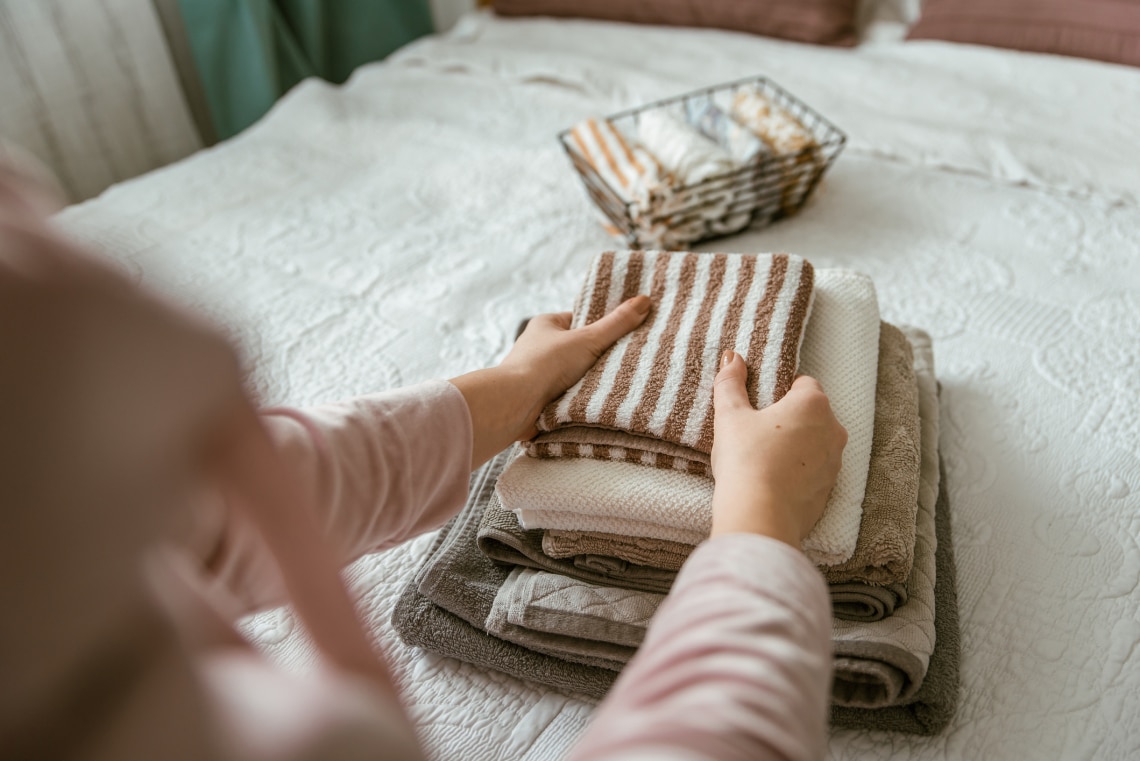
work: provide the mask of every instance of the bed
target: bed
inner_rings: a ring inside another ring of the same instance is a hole
[[[885,319],[931,331],[942,389],[942,445],[950,486],[962,621],[962,684],[959,710],[948,731],[934,738],[835,730],[829,746],[831,759],[1140,758],[1140,106],[1140,70],[1087,61],[933,42],[903,43],[889,29],[853,50],[814,47],[727,32],[639,27],[587,21],[509,20],[474,12],[446,36],[427,38],[356,74],[343,89],[305,81],[248,132],[63,211],[59,221],[70,233],[121,262],[134,276],[198,306],[227,326],[245,354],[261,402],[302,405],[460,373],[502,356],[521,316],[569,307],[591,255],[614,245],[601,230],[554,135],[584,116],[610,112],[705,85],[763,72],[805,100],[849,133],[849,146],[801,214],[767,228],[708,243],[702,250],[796,252],[820,266],[857,268],[875,278]],[[430,754],[438,758],[557,760],[587,725],[591,703],[403,646],[386,624],[392,605],[431,540],[423,538],[357,562],[347,573],[376,639],[387,650]],[[311,662],[312,651],[288,609],[247,619],[242,628],[272,659],[298,669]]]

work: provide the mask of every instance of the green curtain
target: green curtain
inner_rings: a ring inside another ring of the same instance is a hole
[[[381,59],[406,43],[434,30],[428,0],[178,0],[178,5],[217,135],[223,139],[239,132],[262,116],[283,93],[307,76],[318,76],[338,84],[344,81],[359,64]]]

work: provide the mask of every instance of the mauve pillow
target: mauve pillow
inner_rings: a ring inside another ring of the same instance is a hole
[[[934,39],[1088,58],[1097,60],[1140,66],[1140,3],[1136,0],[926,0],[921,17],[908,33],[908,40]]]
[[[855,19],[857,0],[494,0],[493,7],[500,15],[535,15],[589,18],[647,24],[718,28],[817,44],[848,46],[856,44]]]

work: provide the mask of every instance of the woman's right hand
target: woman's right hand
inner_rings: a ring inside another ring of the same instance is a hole
[[[822,515],[839,470],[848,433],[836,419],[819,381],[807,376],[798,377],[787,394],[779,402],[759,411],[751,407],[746,390],[747,366],[736,352],[726,352],[714,386],[714,441],[712,451],[712,470],[715,481],[712,535],[741,532],[761,534],[784,541],[797,549]]]

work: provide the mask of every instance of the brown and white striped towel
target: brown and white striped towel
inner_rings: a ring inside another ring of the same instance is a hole
[[[641,326],[615,343],[583,378],[544,410],[536,425],[540,432],[583,425],[612,429],[686,446],[708,455],[713,439],[712,387],[722,353],[731,348],[743,357],[748,367],[748,393],[753,406],[761,409],[780,399],[792,385],[798,365],[800,346],[812,303],[814,272],[810,263],[794,254],[746,255],[629,251],[603,253],[595,259],[573,314],[575,328],[596,321],[626,299],[638,294],[649,294],[654,309]],[[608,453],[598,452],[593,456],[607,460]]]
[[[623,201],[635,205],[630,210],[633,215],[646,214],[661,215],[669,212],[668,200],[677,181],[658,161],[652,154],[629,139],[610,122],[603,119],[588,118],[570,129],[570,141],[572,148],[580,155]]]
[[[565,427],[540,435],[523,445],[528,456],[541,459],[573,458],[578,457],[635,462],[647,466],[680,471],[711,478],[711,463],[709,455],[688,447],[659,439],[591,426],[582,425]]]

